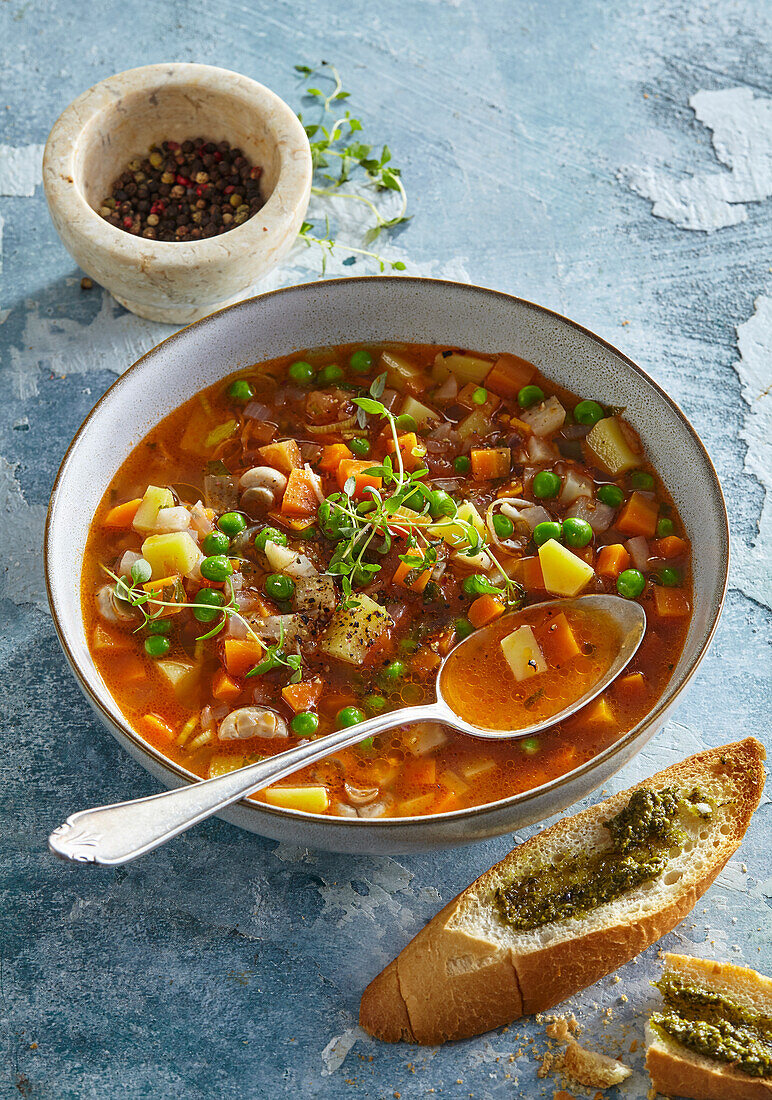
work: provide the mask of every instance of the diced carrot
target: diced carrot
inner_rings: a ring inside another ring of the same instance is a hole
[[[439,655],[432,649],[428,646],[422,646],[413,656],[410,662],[410,667],[412,672],[419,676],[427,676],[436,671],[441,662]]]
[[[530,382],[537,368],[529,362],[515,355],[507,353],[501,353],[485,379],[485,387],[498,394],[504,396],[515,396],[526,385]]]
[[[689,549],[689,542],[677,536],[671,535],[655,541],[653,545],[653,549],[655,556],[666,559],[674,558],[686,553]]]
[[[436,783],[436,760],[432,757],[421,757],[409,761],[403,766],[402,776],[406,784],[413,785],[432,785]]]
[[[295,469],[301,469],[303,465],[300,449],[296,439],[287,439],[280,442],[274,442],[263,446],[258,449],[258,454],[270,465],[288,475]]]
[[[508,477],[510,473],[511,453],[509,448],[488,448],[484,449],[471,449],[471,458],[472,477],[477,481],[491,480]]]
[[[137,641],[132,636],[122,632],[110,632],[97,623],[92,635],[92,649],[97,650],[108,650],[114,653],[122,651],[126,651],[133,650]]]
[[[334,443],[324,446],[321,458],[318,464],[318,468],[325,473],[331,475],[336,473],[339,464],[342,460],[349,459],[353,459],[353,454],[345,443]]]
[[[174,739],[174,730],[162,719],[157,714],[149,713],[143,716],[141,720],[146,730],[152,734],[160,735],[170,741]]]
[[[410,473],[424,464],[425,448],[421,445],[415,432],[409,432],[398,437],[399,447],[404,468]],[[387,453],[396,453],[396,447],[393,437],[387,439]]]
[[[142,589],[158,599],[174,605],[159,607],[155,599],[150,599],[145,605],[145,609],[151,614],[161,613],[162,617],[167,617],[179,613],[185,606],[184,590],[182,590],[179,576],[170,576],[144,583]]]
[[[642,673],[636,672],[620,677],[617,681],[615,686],[617,690],[622,691],[631,696],[639,696],[645,693],[646,688],[645,679]]]
[[[552,618],[540,628],[534,632],[544,655],[550,664],[560,666],[581,653],[580,648],[565,614],[561,612]]]
[[[678,618],[687,616],[690,611],[690,604],[683,592],[678,589],[660,586],[655,586],[653,590],[654,607],[658,616],[662,618]]]
[[[315,487],[314,475],[305,470],[295,468],[290,473],[282,501],[281,509],[282,513],[295,516],[309,516],[316,513],[319,503]]]
[[[514,416],[509,416],[509,423],[511,428],[525,438],[533,434],[533,429],[529,424]]]
[[[301,533],[313,526],[315,516],[294,517],[282,514],[281,512],[272,511],[267,514],[268,519],[274,524],[296,533]]]
[[[431,577],[432,568],[419,572],[419,567],[401,561],[392,577],[392,583],[415,592],[419,593],[424,591]],[[412,556],[423,558],[425,552],[419,547],[413,547],[406,552]]]
[[[634,536],[641,535],[647,537],[652,537],[656,531],[658,515],[658,505],[655,501],[638,493],[634,492],[621,510],[616,520],[615,525],[618,530],[628,535]]]
[[[111,663],[111,669],[118,677],[122,687],[127,687],[137,685],[147,681],[148,674],[145,662],[136,656],[122,656],[119,663],[114,660]]]
[[[479,396],[478,391],[481,387],[473,381],[461,388],[455,402],[474,411],[475,409],[480,408],[490,415],[497,409],[500,404],[500,399],[498,395],[492,391],[488,392],[484,401],[480,402],[475,397]]]
[[[525,589],[529,591],[537,589],[542,591],[545,587],[539,556],[521,558],[516,564],[516,572],[518,581],[522,584]]]
[[[215,698],[222,702],[230,703],[234,702],[241,694],[241,688],[223,669],[219,669],[214,675],[212,683],[212,693]]]
[[[373,467],[374,463],[368,460],[344,460],[339,464],[337,472],[337,479],[340,489],[344,490],[346,482],[351,476],[356,480],[353,495],[355,499],[362,499],[364,495],[369,498],[370,494],[365,494],[364,490],[369,487],[380,489],[382,485],[382,478],[376,475],[366,474],[365,471]]]
[[[591,703],[580,712],[582,718],[587,722],[595,724],[611,725],[615,722],[613,712],[607,700],[604,696],[600,696]]]
[[[137,511],[141,502],[142,498],[138,498],[116,506],[110,509],[105,516],[102,522],[102,526],[110,528],[129,528],[132,524]]]
[[[282,688],[282,696],[289,706],[297,713],[314,709],[318,702],[322,692],[323,686],[321,678],[317,677],[294,684],[289,684]]]
[[[468,619],[474,627],[478,629],[496,620],[503,615],[505,608],[501,601],[491,594],[484,594],[475,599],[468,610]]]
[[[230,676],[237,679],[245,676],[254,666],[260,662],[265,651],[263,644],[253,638],[241,639],[228,638],[223,643],[223,655],[225,667]]]
[[[610,544],[600,548],[595,569],[598,576],[614,579],[628,567],[630,559],[629,553],[622,544]]]
[[[509,497],[511,496],[518,497],[522,495],[523,489],[522,480],[514,479],[509,482],[499,487],[496,492],[497,498]]]

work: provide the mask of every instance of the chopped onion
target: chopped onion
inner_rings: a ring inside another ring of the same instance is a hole
[[[142,560],[142,555],[134,551],[126,550],[120,559],[117,565],[116,570],[117,575],[121,577],[129,577],[131,573],[131,568],[137,561]]]
[[[527,505],[523,507],[515,507],[506,500],[501,507],[501,512],[518,525],[525,525],[531,532],[540,523],[551,520],[551,515],[545,508],[539,505]]]
[[[306,424],[306,430],[313,434],[333,434],[355,429],[357,424],[357,417],[354,415],[341,420],[327,424]]]
[[[436,478],[431,481],[432,489],[440,489],[449,493],[459,490],[462,484],[461,480],[457,478],[450,478],[446,479],[440,478]]]
[[[314,463],[319,461],[323,449],[317,444],[309,442],[300,442],[299,447],[304,462],[309,462]]]
[[[247,404],[243,411],[243,416],[247,419],[252,419],[262,421],[270,421],[273,415],[270,408],[256,401],[252,401]]]
[[[616,509],[600,502],[596,502],[581,496],[566,512],[566,517],[586,520],[590,525],[595,533],[601,533],[607,530],[612,524],[616,513]]]
[[[521,412],[519,418],[530,426],[535,436],[541,437],[549,435],[560,429],[565,421],[566,413],[564,408],[560,402],[554,395],[539,405]]]
[[[525,446],[526,452],[530,461],[541,465],[550,464],[558,460],[560,456],[556,447],[550,442],[541,438],[534,434],[528,440]]]
[[[443,745],[447,740],[447,735],[444,728],[439,722],[428,721],[414,725],[406,738],[406,746],[411,753],[416,756],[426,755]]]
[[[202,501],[198,500],[190,509],[192,527],[199,537],[203,538],[214,530],[214,525],[207,515]]]
[[[308,462],[305,462],[304,467],[306,473],[309,481],[318,499],[319,503],[323,503],[326,500],[321,488],[321,481],[319,477],[312,469]]]
[[[647,539],[643,536],[637,536],[624,543],[633,564],[636,568],[643,572],[647,570],[650,556],[649,545]]]
[[[565,475],[558,499],[558,504],[565,508],[579,498],[592,498],[594,494],[594,481],[586,475],[578,473],[573,467],[569,467]]]
[[[457,377],[451,373],[445,381],[435,390],[434,394],[435,400],[446,401],[452,401],[457,397],[459,390]]]

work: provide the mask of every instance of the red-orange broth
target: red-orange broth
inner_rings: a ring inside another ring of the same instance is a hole
[[[548,600],[538,522],[561,524],[549,553],[591,567],[581,593],[618,592],[640,600],[649,620],[645,639],[625,674],[583,711],[538,736],[519,741],[481,742],[428,722],[404,726],[334,756],[255,796],[274,805],[336,815],[378,818],[432,814],[495,801],[552,780],[590,759],[642,719],[662,694],[680,654],[691,614],[690,546],[675,507],[630,426],[595,393],[580,399],[557,386],[515,355],[484,356],[428,345],[339,346],[253,366],[204,391],[160,422],[135,448],[105,492],[88,537],[82,579],[82,601],[92,658],[130,726],[167,757],[204,778],[267,756],[364,716],[433,698],[438,665],[461,638],[515,606]],[[572,682],[584,657],[538,675],[545,690],[533,712]],[[474,685],[476,704],[493,708],[498,687],[493,676]],[[376,400],[395,420],[358,405]],[[354,563],[349,595],[343,591],[344,573]],[[217,569],[210,564],[216,548],[226,549]],[[384,512],[395,495],[402,510]]]

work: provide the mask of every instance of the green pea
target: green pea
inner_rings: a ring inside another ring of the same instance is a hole
[[[505,539],[510,538],[514,532],[514,524],[510,518],[500,513],[496,513],[493,518],[493,528],[498,538]]]
[[[362,741],[358,743],[358,748],[362,750],[369,751],[373,749],[374,745],[374,740],[373,736],[369,736],[362,739]]]
[[[592,541],[593,535],[593,530],[590,524],[585,520],[578,518],[572,518],[568,517],[563,521],[562,528],[564,541],[567,546],[575,548],[581,548],[585,547]]]
[[[528,756],[532,756],[539,752],[540,748],[539,738],[534,737],[524,739],[520,742],[521,750]]]
[[[200,570],[203,577],[208,580],[214,582],[224,582],[233,572],[233,568],[229,559],[223,554],[216,554],[205,557],[200,566]]]
[[[167,618],[157,618],[149,621],[146,626],[148,633],[152,635],[165,635],[171,632],[173,623]]]
[[[141,558],[136,561],[132,565],[130,571],[131,578],[134,583],[141,584],[147,583],[152,578],[152,569],[149,563],[145,559]]]
[[[477,387],[472,394],[472,399],[473,403],[481,406],[485,404],[488,398],[488,391],[483,387]]]
[[[404,638],[399,642],[398,649],[399,652],[405,654],[410,654],[416,652],[419,647],[419,643],[413,638]]]
[[[432,518],[437,519],[444,517],[454,517],[457,512],[457,507],[452,497],[446,492],[442,490],[431,490],[429,498],[429,511]]]
[[[407,432],[416,431],[417,427],[417,422],[412,415],[402,413],[396,419],[396,426],[400,431]]]
[[[265,551],[266,543],[270,541],[281,546],[288,546],[288,540],[287,535],[272,527],[268,526],[264,528],[255,536],[254,543],[255,548],[261,551]]]
[[[630,483],[632,487],[637,490],[650,491],[654,489],[655,485],[655,480],[652,474],[646,471],[639,470],[633,471],[630,475]]]
[[[619,507],[624,499],[624,494],[621,488],[613,484],[605,484],[600,486],[597,492],[597,496],[598,500],[607,505],[614,508]]]
[[[625,598],[630,599],[634,599],[641,595],[645,586],[645,579],[642,573],[636,569],[627,569],[621,573],[617,579],[616,585],[618,594]]]
[[[554,540],[559,541],[562,536],[562,523],[555,521],[546,521],[537,525],[534,529],[532,535],[535,545],[539,547],[549,540]]]
[[[292,732],[301,737],[312,737],[316,732],[319,725],[319,720],[317,716],[310,711],[297,713],[291,721],[290,725]]]
[[[457,473],[464,475],[468,473],[471,467],[471,461],[469,457],[465,455],[459,455],[454,460],[454,468]]]
[[[469,636],[474,632],[474,628],[467,618],[459,617],[454,622],[454,630],[459,639],[463,640]]]
[[[234,400],[246,402],[250,400],[254,395],[254,390],[251,384],[244,379],[238,379],[231,383],[227,391],[228,397]]]
[[[673,521],[669,518],[663,517],[658,520],[657,524],[656,533],[657,537],[662,538],[667,537],[673,534],[675,529]]]
[[[657,575],[660,585],[667,587],[678,587],[681,583],[681,575],[679,570],[671,567],[665,567],[658,571]]]
[[[604,418],[604,411],[600,404],[592,400],[583,400],[577,404],[573,411],[574,418],[578,424],[592,427],[599,421]]]
[[[358,724],[365,720],[365,715],[361,710],[353,706],[349,706],[340,710],[337,715],[337,723],[339,728],[348,728]]]
[[[373,714],[379,713],[386,707],[386,700],[384,696],[377,694],[370,694],[364,701],[364,706],[367,712],[372,715]]]
[[[307,361],[297,361],[292,363],[288,369],[288,375],[294,381],[300,384],[308,384],[313,380],[315,373],[313,367]]]
[[[165,636],[152,635],[145,640],[144,647],[148,656],[156,659],[162,657],[168,653],[171,647],[171,641]]]
[[[475,597],[487,594],[496,594],[500,593],[500,589],[494,585],[486,578],[479,574],[474,574],[464,578],[462,585],[462,590],[466,595]]]
[[[394,660],[385,667],[382,674],[387,681],[396,682],[403,678],[406,670],[405,665],[401,660]]]
[[[217,525],[221,532],[230,537],[233,537],[243,531],[246,527],[246,519],[241,513],[233,511],[222,514],[218,520]]]
[[[317,383],[322,386],[333,384],[341,381],[344,377],[344,371],[338,364],[331,364],[322,368],[317,377]]]
[[[204,539],[202,545],[202,549],[207,556],[227,554],[229,549],[230,543],[228,536],[221,531],[212,531]]]
[[[528,408],[544,400],[545,396],[544,392],[540,387],[533,385],[527,385],[520,390],[517,396],[518,405],[522,408]]]
[[[349,446],[352,452],[357,456],[361,458],[366,457],[369,455],[371,448],[370,442],[365,438],[357,437],[349,441]]]
[[[372,356],[366,349],[359,349],[352,354],[349,361],[349,365],[352,370],[357,373],[367,373],[370,369],[372,365]]]
[[[193,614],[197,621],[205,623],[211,622],[220,616],[220,610],[224,604],[224,598],[221,592],[217,590],[204,588],[197,593],[194,602],[205,606],[193,607]]]
[[[533,495],[539,499],[552,499],[556,497],[560,491],[562,480],[560,476],[553,472],[544,470],[536,474],[532,482],[532,487]]]
[[[265,578],[264,585],[264,590],[269,597],[275,600],[282,601],[289,600],[295,592],[295,582],[289,577],[282,574],[270,574]]]

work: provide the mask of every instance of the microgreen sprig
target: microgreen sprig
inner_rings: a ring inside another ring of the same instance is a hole
[[[300,112],[298,116],[308,136],[312,157],[314,176],[311,193],[320,198],[341,198],[364,206],[373,221],[364,234],[364,246],[370,246],[384,230],[389,230],[407,222],[407,197],[399,169],[391,163],[391,151],[386,144],[378,152],[355,136],[363,131],[362,122],[345,107],[339,115],[338,108],[351,94],[343,88],[339,72],[334,65],[323,61],[317,69],[301,64],[294,67],[305,83],[304,96],[315,101],[321,109],[320,119],[308,123]],[[357,247],[339,242],[332,233],[329,218],[324,217],[324,232],[311,221],[304,221],[300,230],[301,239],[322,249],[324,272],[327,257],[340,250],[374,259],[382,270],[405,270],[406,266],[402,261],[389,261],[369,247]],[[344,190],[346,184],[356,184],[359,179],[377,194],[393,192],[400,196],[400,207],[393,216],[386,218],[372,198],[350,189]],[[318,77],[333,84],[332,90],[326,94],[321,88],[311,86],[311,80]]]

